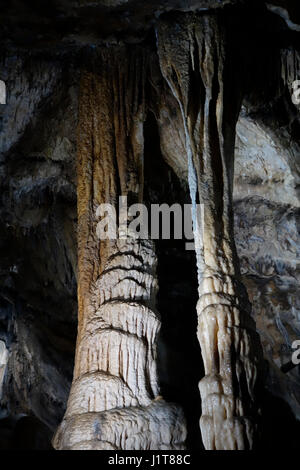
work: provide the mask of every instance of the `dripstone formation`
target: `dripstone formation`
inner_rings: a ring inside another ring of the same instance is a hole
[[[94,59],[94,70],[84,72],[81,81],[78,145],[78,213],[79,281],[78,286],[79,322],[74,375],[66,414],[54,440],[54,447],[64,449],[183,449],[186,434],[184,416],[179,407],[165,402],[159,394],[156,366],[156,339],[160,323],[155,307],[157,287],[155,247],[152,241],[135,239],[133,234],[122,234],[122,224],[119,225],[121,239],[114,241],[98,240],[96,211],[101,203],[116,205],[119,196],[128,197],[131,203],[141,202],[143,197],[143,123],[145,119],[145,99],[144,86],[147,69],[147,60],[143,51],[139,48],[116,47],[102,53]]]
[[[290,2],[200,1],[103,1],[48,4],[54,15],[39,11],[28,15],[22,30],[13,25],[18,17],[17,3],[7,8],[0,52],[0,80],[5,81],[8,103],[1,105],[0,178],[1,196],[0,261],[0,437],[4,436],[0,448],[54,448],[58,450],[244,450],[269,447],[275,443],[293,447],[299,429],[300,409],[300,381],[297,367],[291,362],[292,344],[300,332],[298,273],[299,239],[300,130],[299,105],[295,97],[296,80],[300,80],[299,19]],[[184,240],[154,240],[128,228],[134,216],[121,205],[125,198],[127,207],[140,204],[191,203],[194,251],[184,250]],[[115,237],[99,235],[101,219],[112,210],[116,217]],[[28,53],[34,32],[41,39]],[[273,426],[273,413],[280,415]]]
[[[79,331],[77,342],[74,377],[65,417],[54,441],[55,448],[128,449],[183,448],[185,437],[184,419],[179,410],[164,403],[159,396],[156,372],[155,344],[159,323],[155,309],[155,295],[157,288],[155,273],[156,258],[153,243],[130,237],[116,241],[97,241],[96,211],[100,203],[117,204],[117,196],[127,196],[132,204],[143,200],[143,123],[145,119],[145,77],[148,68],[147,54],[137,47],[124,48],[114,47],[94,58],[92,71],[83,72],[81,80],[78,149]],[[158,24],[158,49],[162,71],[181,108],[188,159],[188,177],[191,199],[194,205],[194,228],[199,287],[198,316],[198,333],[206,374],[199,384],[202,402],[201,432],[206,449],[244,449],[253,447],[256,430],[255,390],[259,361],[259,344],[246,293],[241,283],[233,235],[232,196],[233,162],[235,127],[241,99],[231,84],[234,66],[226,56],[226,28],[216,15],[180,15],[179,21]],[[197,195],[204,212],[202,218],[196,207]]]
[[[255,326],[250,314],[250,305],[244,288],[241,284],[233,233],[232,192],[235,127],[240,104],[240,97],[235,88],[237,67],[228,56],[225,26],[217,15],[182,16],[176,24],[160,24],[158,46],[163,73],[179,103],[185,130],[189,172],[188,177],[191,199],[195,207],[193,223],[196,249],[199,289],[199,300],[197,305],[198,321],[198,338],[200,343],[206,374],[199,384],[202,401],[201,429],[205,447],[209,449],[239,449],[252,448],[255,437],[255,389],[258,372],[260,348]],[[196,210],[197,197],[201,205],[201,212]],[[179,46],[174,46],[175,40],[179,36]]]

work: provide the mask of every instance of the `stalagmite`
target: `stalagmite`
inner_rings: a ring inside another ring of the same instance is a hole
[[[193,220],[199,283],[199,298],[197,306],[198,320],[198,337],[201,347],[205,370],[205,375],[199,385],[202,402],[202,415],[200,422],[203,441],[206,449],[247,449],[255,446],[257,417],[258,413],[256,395],[260,357],[260,345],[254,322],[250,315],[250,306],[245,289],[241,283],[233,233],[232,192],[235,127],[241,99],[237,90],[241,90],[241,86],[235,86],[234,68],[226,47],[226,28],[217,14],[180,14],[160,21],[158,28],[158,47],[161,70],[180,106],[184,124],[189,167],[189,183],[192,202],[194,206]],[[201,215],[196,210],[196,202],[201,204]]]
[[[137,47],[115,46],[98,52],[90,61],[90,67],[81,74],[80,101],[78,136],[78,286],[79,320],[74,375],[66,413],[53,441],[55,449],[183,449],[186,435],[183,413],[179,407],[165,402],[159,394],[156,366],[155,342],[160,323],[155,307],[155,297],[157,289],[156,268],[156,257],[153,243],[149,240],[142,240],[129,233],[127,237],[114,240],[100,240],[97,236],[97,209],[101,203],[111,204],[118,210],[118,196],[127,196],[129,204],[141,202],[143,195],[143,124],[145,117],[144,85],[147,59],[146,53]],[[120,235],[126,228],[119,219]]]

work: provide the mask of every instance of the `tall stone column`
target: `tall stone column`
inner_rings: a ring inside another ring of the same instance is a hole
[[[83,72],[81,81],[78,138],[78,329],[74,376],[66,413],[53,441],[55,449],[183,449],[186,435],[183,412],[175,405],[166,403],[159,394],[156,366],[156,355],[155,342],[160,323],[155,307],[155,298],[157,289],[156,266],[156,255],[152,241],[137,239],[131,233],[124,239],[100,240],[97,235],[97,209],[101,203],[111,204],[118,214],[118,196],[126,196],[129,204],[142,202],[143,192],[143,124],[145,117],[145,106],[144,87],[147,62],[145,53],[137,47],[116,46],[101,50],[91,61],[90,68]],[[123,235],[123,220],[117,221]]]
[[[161,21],[158,28],[158,46],[161,70],[180,106],[186,138],[186,148],[188,155],[190,192],[193,205],[193,225],[199,284],[199,300],[197,305],[198,321],[198,334],[206,375],[199,383],[202,405],[200,424],[205,449],[251,449],[255,444],[257,411],[256,390],[261,350],[246,291],[241,282],[238,260],[234,244],[232,198],[235,127],[240,107],[241,97],[239,93],[241,86],[238,82],[238,64],[234,62],[227,47],[226,28],[216,13],[199,14],[179,14]],[[201,204],[201,211],[196,210],[196,203]]]

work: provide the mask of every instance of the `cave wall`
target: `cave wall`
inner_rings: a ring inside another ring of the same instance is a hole
[[[62,70],[61,63],[36,57],[19,58],[13,55],[5,59],[5,77],[8,93],[8,105],[3,105],[1,111],[1,324],[1,338],[10,352],[3,385],[1,413],[3,426],[8,436],[14,427],[14,422],[24,415],[32,415],[47,426],[49,436],[54,430],[63,414],[72,376],[77,314],[76,283],[77,246],[76,237],[76,197],[75,142],[74,129],[76,125],[77,103],[76,79],[71,70]]]

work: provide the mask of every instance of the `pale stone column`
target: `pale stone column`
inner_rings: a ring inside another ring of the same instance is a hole
[[[233,167],[235,128],[241,101],[238,71],[238,64],[234,62],[227,47],[225,26],[216,13],[199,14],[180,14],[161,21],[158,28],[158,46],[161,70],[180,106],[184,125],[189,168],[189,185],[194,211],[193,220],[199,284],[199,300],[197,305],[198,321],[198,335],[206,374],[199,384],[202,402],[202,416],[200,420],[203,441],[206,449],[246,449],[253,448],[257,434],[257,402],[256,391],[261,349],[246,291],[241,282],[238,260],[234,244],[232,198]],[[202,204],[202,212],[196,212],[196,202]]]
[[[143,124],[145,117],[145,107],[144,86],[147,63],[146,54],[139,47],[117,46],[101,50],[91,61],[90,69],[83,72],[80,89],[80,103],[78,133],[78,330],[74,376],[65,416],[52,443],[56,449],[182,449],[186,438],[185,421],[181,409],[175,405],[166,403],[159,394],[156,366],[156,337],[161,324],[155,308],[155,298],[157,289],[156,266],[157,259],[152,241],[136,239],[132,234],[121,240],[98,240],[96,210],[101,203],[110,203],[118,211],[118,196],[128,196],[128,204],[142,202],[143,188]]]

